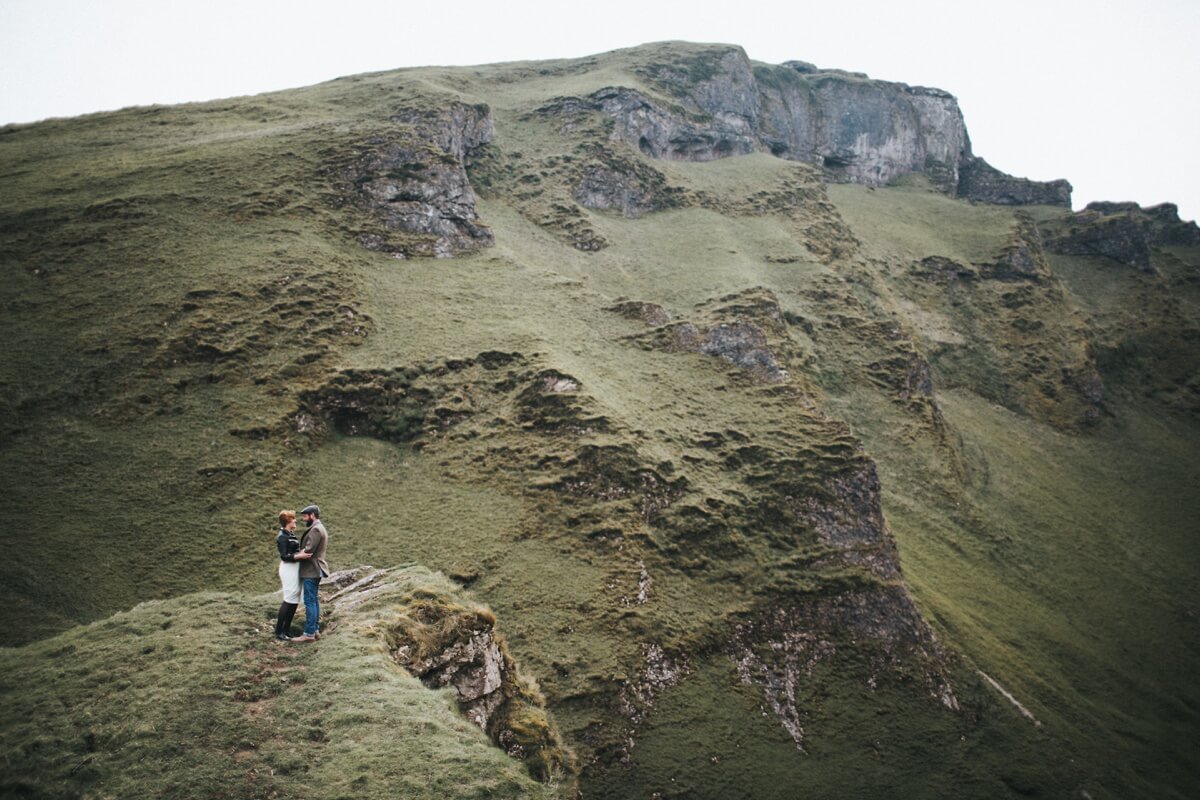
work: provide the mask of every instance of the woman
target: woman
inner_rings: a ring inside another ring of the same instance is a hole
[[[299,549],[299,542],[295,534],[296,524],[296,511],[284,510],[279,513],[280,528],[276,541],[280,561],[278,571],[282,585],[283,599],[278,612],[274,638],[281,641],[290,641],[289,630],[301,598],[301,585],[299,575],[299,562],[294,558]]]

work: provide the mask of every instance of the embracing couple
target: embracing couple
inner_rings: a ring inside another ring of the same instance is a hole
[[[279,513],[280,528],[276,541],[280,558],[279,571],[283,592],[283,600],[276,620],[275,637],[279,641],[314,642],[319,635],[318,626],[320,614],[318,592],[320,581],[331,573],[325,558],[328,534],[320,518],[320,508],[314,504],[301,509],[300,514],[307,528],[299,540],[296,535],[296,512],[284,510]],[[303,635],[295,637],[290,636],[290,628],[302,594],[306,613]]]

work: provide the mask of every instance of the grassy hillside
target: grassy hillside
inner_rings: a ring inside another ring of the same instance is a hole
[[[335,620],[318,647],[283,647],[269,638],[277,597],[205,592],[148,603],[22,648],[3,651],[3,686],[11,713],[0,738],[6,764],[0,790],[7,797],[273,798],[319,796],[442,798],[446,796],[532,798],[556,796],[552,788],[538,783],[458,713],[451,690],[431,691],[396,665],[387,654],[387,632],[409,592],[456,592],[442,577],[414,567],[400,570],[395,588]]]
[[[704,163],[655,160],[613,140],[599,111],[561,112],[562,100],[621,85],[676,104],[644,78],[649,62],[706,64],[706,47],[673,43],[571,61],[377,73],[254,98],[121,112],[0,129],[0,260],[7,345],[0,369],[0,474],[13,524],[3,653],[10,721],[4,725],[7,786],[34,796],[257,794],[455,796],[537,794],[522,770],[348,629],[304,653],[268,647],[263,614],[274,580],[273,514],[320,502],[334,565],[418,563],[446,575],[496,611],[514,657],[538,682],[578,764],[583,797],[1004,796],[1187,797],[1199,780],[1195,528],[1200,467],[1196,406],[1198,248],[1156,248],[1152,275],[1103,259],[1043,253],[1038,232],[1070,212],[966,204],[913,179],[895,187],[825,186],[814,167],[758,153]],[[465,163],[494,244],[450,259],[396,258],[362,243],[399,235],[365,211],[350,174],[390,142],[408,148],[421,132],[411,110],[455,108],[488,104],[496,134]],[[234,695],[267,670],[335,677],[338,704],[365,710],[336,724],[270,698],[261,717]],[[582,207],[574,190],[598,169],[634,177],[655,199],[639,216]],[[290,731],[317,725],[327,775],[296,775]],[[166,711],[188,697],[171,675],[195,675],[206,700],[181,721]],[[211,756],[192,761],[170,749],[198,735]],[[110,686],[97,709],[79,708],[101,685]]]

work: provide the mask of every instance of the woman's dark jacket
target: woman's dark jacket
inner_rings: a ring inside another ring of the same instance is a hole
[[[294,555],[298,552],[300,545],[295,533],[286,529],[280,529],[276,542],[281,560],[287,562],[291,562],[295,561]]]

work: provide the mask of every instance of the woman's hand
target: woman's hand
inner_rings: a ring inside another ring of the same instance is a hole
[[[293,557],[294,559],[299,560],[306,560],[312,558],[312,553],[301,552],[297,552]]]

